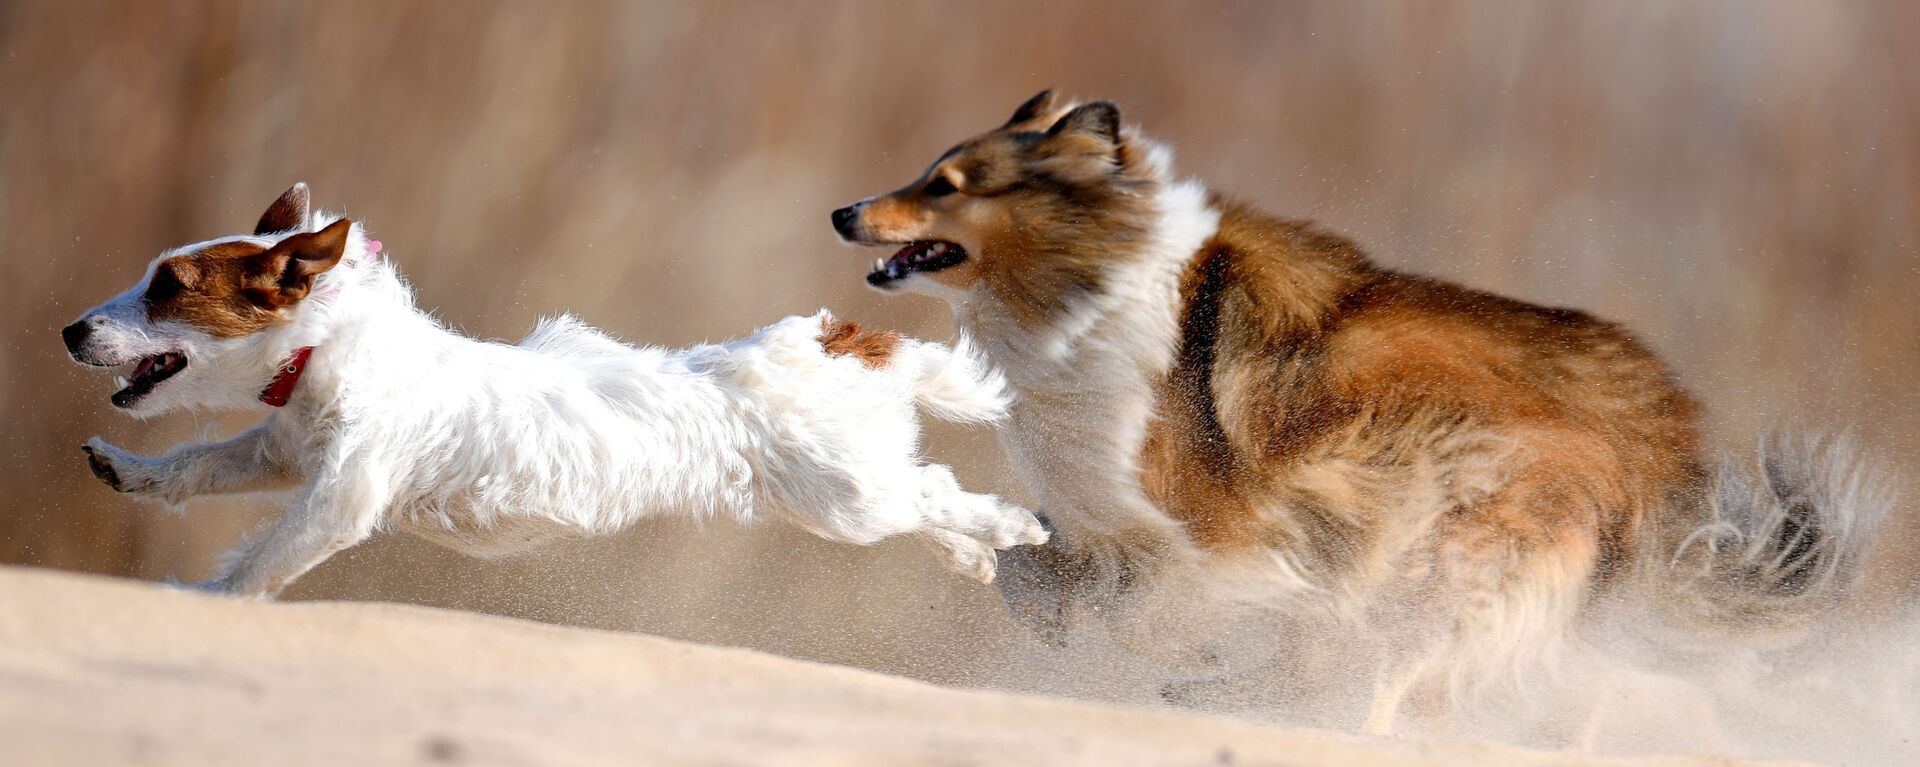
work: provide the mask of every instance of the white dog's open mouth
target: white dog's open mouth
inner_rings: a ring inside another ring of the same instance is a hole
[[[125,379],[125,386],[111,396],[111,401],[116,407],[128,408],[150,393],[161,383],[185,369],[188,363],[187,356],[178,352],[167,352],[145,357],[138,360],[132,372]]]
[[[967,259],[966,251],[954,242],[936,241],[913,241],[901,248],[890,258],[876,261],[866,280],[875,287],[885,287],[916,272],[932,272],[958,265]]]

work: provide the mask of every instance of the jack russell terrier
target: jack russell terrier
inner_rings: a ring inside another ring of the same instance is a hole
[[[390,525],[474,556],[504,556],[559,537],[610,533],[652,515],[748,520],[777,515],[829,540],[863,545],[916,532],[946,555],[950,566],[983,582],[993,579],[997,548],[1044,542],[1048,535],[1032,513],[988,495],[964,492],[947,466],[921,462],[916,405],[942,420],[985,424],[1004,418],[1008,403],[1002,378],[978,360],[964,336],[954,348],[862,329],[822,313],[779,321],[740,341],[678,350],[629,346],[569,316],[544,320],[517,346],[474,340],[451,331],[415,306],[412,291],[362,227],[338,215],[311,212],[307,187],[297,183],[270,206],[252,232],[216,238],[161,253],[132,288],[81,316],[62,333],[73,359],[86,365],[131,368],[110,401],[142,419],[180,408],[263,412],[267,420],[225,442],[178,445],[159,458],[133,455],[95,436],[84,448],[94,474],[116,491],[177,506],[197,496],[295,490],[285,515],[259,540],[232,555],[206,590],[268,598],[327,557]]]

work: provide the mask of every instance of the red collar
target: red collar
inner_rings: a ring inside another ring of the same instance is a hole
[[[302,347],[295,350],[281,365],[274,378],[259,396],[260,401],[272,407],[283,407],[288,403],[294,390],[298,384],[314,347]]]

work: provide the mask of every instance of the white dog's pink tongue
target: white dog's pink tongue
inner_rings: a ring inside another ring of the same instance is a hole
[[[160,357],[157,355],[143,358],[139,361],[132,375],[135,379],[143,377],[150,373],[154,367],[158,364]]]

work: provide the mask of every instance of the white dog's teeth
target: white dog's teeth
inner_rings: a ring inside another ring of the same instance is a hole
[[[117,387],[124,388],[129,385],[129,381],[127,377],[123,376],[115,376],[115,384]]]

